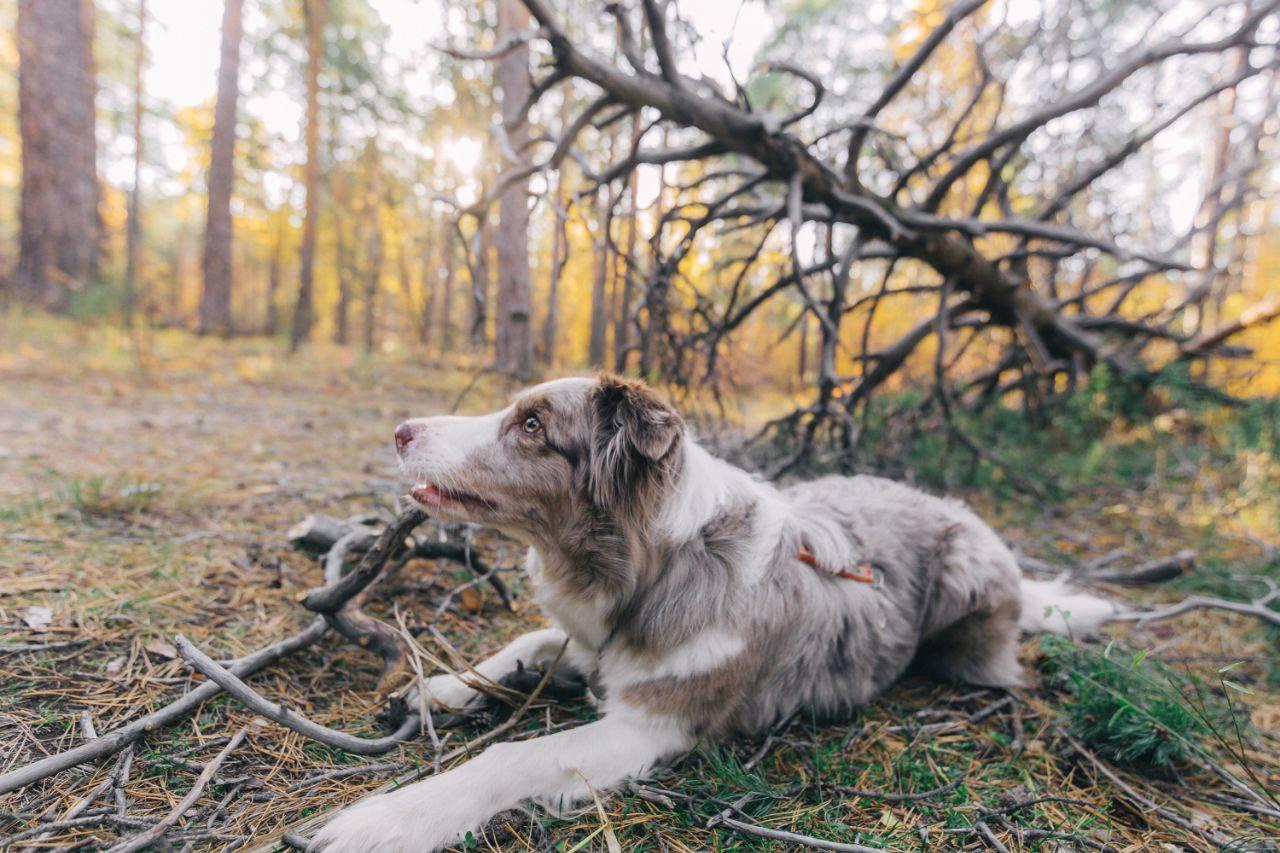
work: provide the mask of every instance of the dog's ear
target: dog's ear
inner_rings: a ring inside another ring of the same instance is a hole
[[[602,507],[618,509],[643,498],[648,492],[668,479],[672,470],[672,462],[684,425],[676,410],[642,382],[607,374],[601,376],[591,395],[591,405],[593,420],[590,475],[593,500]]]

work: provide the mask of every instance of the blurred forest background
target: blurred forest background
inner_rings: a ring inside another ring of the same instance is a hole
[[[1003,401],[1046,412],[1090,382],[1096,368],[1145,383],[1176,374],[1229,395],[1273,395],[1280,387],[1280,337],[1266,324],[1280,312],[1280,218],[1275,205],[1279,84],[1274,4],[1239,2],[850,3],[831,0],[621,6],[571,1],[552,14],[540,4],[367,0],[171,3],[141,0],[4,0],[0,53],[0,266],[6,303],[131,328],[139,358],[147,357],[147,330],[177,327],[208,335],[280,337],[293,351],[314,342],[504,373],[520,381],[593,367],[640,374],[689,392],[749,391],[783,419],[771,425],[790,446],[828,437],[848,452],[875,390],[933,389],[926,406],[943,412]],[[566,49],[610,69],[614,80],[558,60]]]

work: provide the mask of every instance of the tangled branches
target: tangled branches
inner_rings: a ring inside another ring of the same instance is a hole
[[[597,250],[617,254],[625,267],[618,368],[661,376],[676,385],[713,387],[733,375],[723,359],[740,327],[766,314],[786,327],[779,341],[800,332],[801,369],[815,391],[813,402],[768,427],[794,441],[798,459],[824,433],[849,453],[859,441],[859,417],[874,393],[935,344],[938,354],[931,402],[944,415],[1016,395],[1034,405],[1047,405],[1072,392],[1097,365],[1142,382],[1171,364],[1237,354],[1226,341],[1245,328],[1280,315],[1280,306],[1261,305],[1207,328],[1208,305],[1228,289],[1240,265],[1213,252],[1220,229],[1238,231],[1260,193],[1261,147],[1280,98],[1279,2],[1217,6],[1191,24],[1160,11],[1129,31],[1142,35],[1127,47],[1111,33],[1100,37],[1101,66],[1071,54],[1061,60],[1073,85],[1046,84],[1042,100],[1013,96],[1010,77],[1026,73],[1021,53],[1052,50],[1044,44],[1072,15],[1054,23],[1048,10],[1028,35],[980,0],[959,0],[873,94],[847,85],[829,63],[765,62],[756,78],[726,87],[694,71],[686,59],[696,38],[669,4],[646,0],[635,10],[614,2],[616,61],[602,59],[598,44],[566,26],[547,0],[523,0],[538,28],[520,36],[546,46],[545,67],[522,110],[502,126],[503,135],[542,120],[546,132],[529,135],[529,149],[546,146],[547,156],[510,168],[467,213],[481,218],[504,188],[575,160],[587,182],[579,197],[598,198],[600,188],[626,183],[634,211],[636,174],[657,174],[660,190],[647,218],[650,237],[620,246],[604,228]],[[1161,252],[1141,249],[1123,236],[1123,214],[1095,215],[1095,195],[1139,152],[1194,111],[1250,84],[1263,93],[1256,114],[1236,113],[1239,159],[1214,175],[1192,228]],[[1098,115],[1135,104],[1131,87],[1175,61],[1209,69],[1199,90],[1179,89],[1115,141],[1089,123]],[[907,134],[886,117],[906,99],[915,111],[913,82],[945,53],[949,90],[969,94],[929,116],[913,115]],[[629,120],[634,130],[620,157],[600,165],[579,148],[580,136]],[[805,88],[798,105],[761,108],[759,91],[788,89],[788,80]],[[1158,279],[1186,292],[1153,309],[1140,306],[1145,287]],[[556,93],[587,104],[561,125],[547,119],[567,113],[547,107]],[[1066,126],[1084,128],[1061,142],[1063,167],[1045,152]],[[819,335],[812,368],[804,363],[809,329]],[[903,315],[919,318],[907,324],[887,322]],[[624,192],[603,195],[616,205]],[[690,179],[669,184],[670,172]]]

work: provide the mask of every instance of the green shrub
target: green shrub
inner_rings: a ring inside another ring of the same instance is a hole
[[[1092,746],[1102,757],[1120,765],[1137,768],[1168,768],[1188,761],[1193,753],[1201,752],[1204,739],[1211,734],[1211,725],[1219,729],[1229,728],[1226,708],[1209,702],[1197,708],[1188,701],[1188,696],[1204,696],[1187,678],[1145,658],[1145,652],[1127,657],[1110,645],[1103,649],[1077,645],[1061,637],[1046,637],[1041,640],[1053,686],[1065,693],[1063,708],[1074,734]]]

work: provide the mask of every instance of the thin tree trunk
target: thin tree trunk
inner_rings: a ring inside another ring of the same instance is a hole
[[[473,236],[474,252],[471,309],[471,326],[470,335],[472,347],[478,351],[483,351],[487,344],[487,326],[490,283],[490,270],[489,257],[491,238],[491,227],[486,217],[480,220],[477,230]]]
[[[499,285],[497,343],[497,365],[499,370],[521,381],[529,381],[533,373],[532,287],[528,247],[528,212],[527,181],[516,181],[505,189],[499,198],[500,222],[496,237]],[[523,165],[526,159],[527,123],[521,121],[521,109],[530,92],[528,45],[522,42],[519,46],[506,52],[497,63],[497,81],[501,89],[501,111],[511,150],[519,160],[504,167]],[[526,28],[530,22],[529,14],[519,0],[499,0],[498,39],[502,40]]]
[[[454,241],[455,234],[451,220],[445,214],[440,221],[440,252],[443,258],[444,272],[441,296],[441,309],[439,313],[440,337],[441,344],[440,348],[441,354],[451,354],[454,346],[454,325],[453,309],[456,266],[456,245]]]
[[[348,240],[347,229],[338,226],[335,230],[335,252],[336,274],[338,286],[338,297],[334,310],[334,324],[333,339],[336,344],[343,345],[348,344],[348,329],[349,309],[352,290],[351,275],[352,271],[351,254]]]
[[[365,259],[365,274],[363,298],[363,347],[368,354],[374,351],[376,340],[376,324],[379,290],[384,258],[383,239],[380,219],[382,198],[381,192],[379,150],[371,138],[365,147],[367,192],[368,204],[363,216],[369,220],[370,233]]]
[[[140,196],[141,192],[141,172],[143,160],[143,126],[144,104],[143,78],[146,61],[145,36],[147,17],[146,0],[138,0],[137,13],[138,19],[134,37],[135,59],[133,133],[134,150],[133,167],[133,182],[128,204],[126,238],[126,267],[124,280],[123,313],[126,325],[132,324],[139,291],[138,274],[141,245]]]
[[[374,350],[376,341],[376,322],[378,293],[383,261],[383,245],[381,228],[376,213],[371,227],[370,242],[367,252],[364,289],[363,342],[365,351],[370,353]]]
[[[283,205],[275,213],[276,225],[271,258],[268,273],[264,334],[268,336],[273,336],[278,332],[279,320],[278,299],[282,268],[284,235],[286,216]]]
[[[548,285],[547,308],[542,334],[542,356],[546,364],[550,366],[556,364],[556,341],[558,317],[559,291],[560,282],[567,259],[568,249],[567,220],[561,214],[562,210],[567,214],[568,200],[564,166],[558,174],[555,195],[556,210],[552,212],[556,220],[553,235],[553,253]]]
[[[631,262],[634,250],[637,228],[636,194],[637,190],[637,171],[633,170],[628,178],[627,187],[629,206],[623,224],[623,238],[622,249],[626,256],[618,258],[617,273],[622,279],[615,324],[614,341],[614,370],[622,374],[627,371],[631,338],[633,289]],[[633,127],[631,150],[638,144],[640,127],[638,116],[632,119]]]
[[[233,267],[232,262],[233,223],[230,206],[234,180],[234,157],[237,119],[238,79],[242,33],[242,0],[226,0],[222,25],[221,55],[208,180],[207,213],[202,265],[203,287],[199,308],[197,330],[203,334],[229,335],[232,328],[231,300]]]
[[[327,9],[325,0],[302,0],[308,41],[306,125],[305,202],[302,241],[300,249],[299,287],[291,333],[291,350],[295,351],[309,338],[313,321],[313,286],[317,220],[319,211],[318,186],[319,180],[319,78],[324,46],[323,38],[324,22]]]
[[[429,279],[424,276],[422,283],[423,298],[421,307],[415,302],[409,257],[412,247],[408,237],[405,220],[402,218],[397,258],[397,276],[401,297],[403,301],[403,315],[414,332],[414,336],[420,341],[425,335],[423,323],[423,315],[429,313]]]
[[[73,291],[83,289],[95,275],[100,228],[96,166],[95,111],[95,74],[93,58],[93,5],[87,0],[19,0],[16,37],[19,55],[19,121],[22,144],[22,179],[20,225],[20,251],[16,279],[19,295],[52,311],[66,311]]]
[[[606,304],[607,300],[608,272],[611,259],[608,237],[612,199],[610,191],[607,187],[602,190],[604,200],[598,200],[599,210],[599,233],[600,237],[595,277],[593,282],[588,349],[588,363],[593,368],[603,367],[606,353],[606,338],[608,317]]]
[[[659,343],[657,331],[665,327],[666,280],[661,271],[656,269],[645,284],[645,291],[640,297],[644,312],[643,325],[639,321],[639,311],[637,315],[637,330],[640,337],[639,346],[639,375],[647,377],[654,368],[657,357],[656,349]],[[658,167],[658,187],[653,216],[654,222],[661,222],[664,214],[667,190],[666,169],[665,165]],[[661,230],[656,228],[651,240],[654,246],[652,254],[655,259],[660,255],[657,249],[660,244]],[[666,149],[669,144],[669,128],[664,126],[661,146]]]
[[[420,261],[420,268],[422,272],[422,295],[421,312],[419,316],[418,334],[420,345],[430,345],[436,318],[440,310],[440,281],[441,277],[438,261],[438,254],[444,247],[437,247],[434,243],[436,237],[429,222],[423,234]]]

